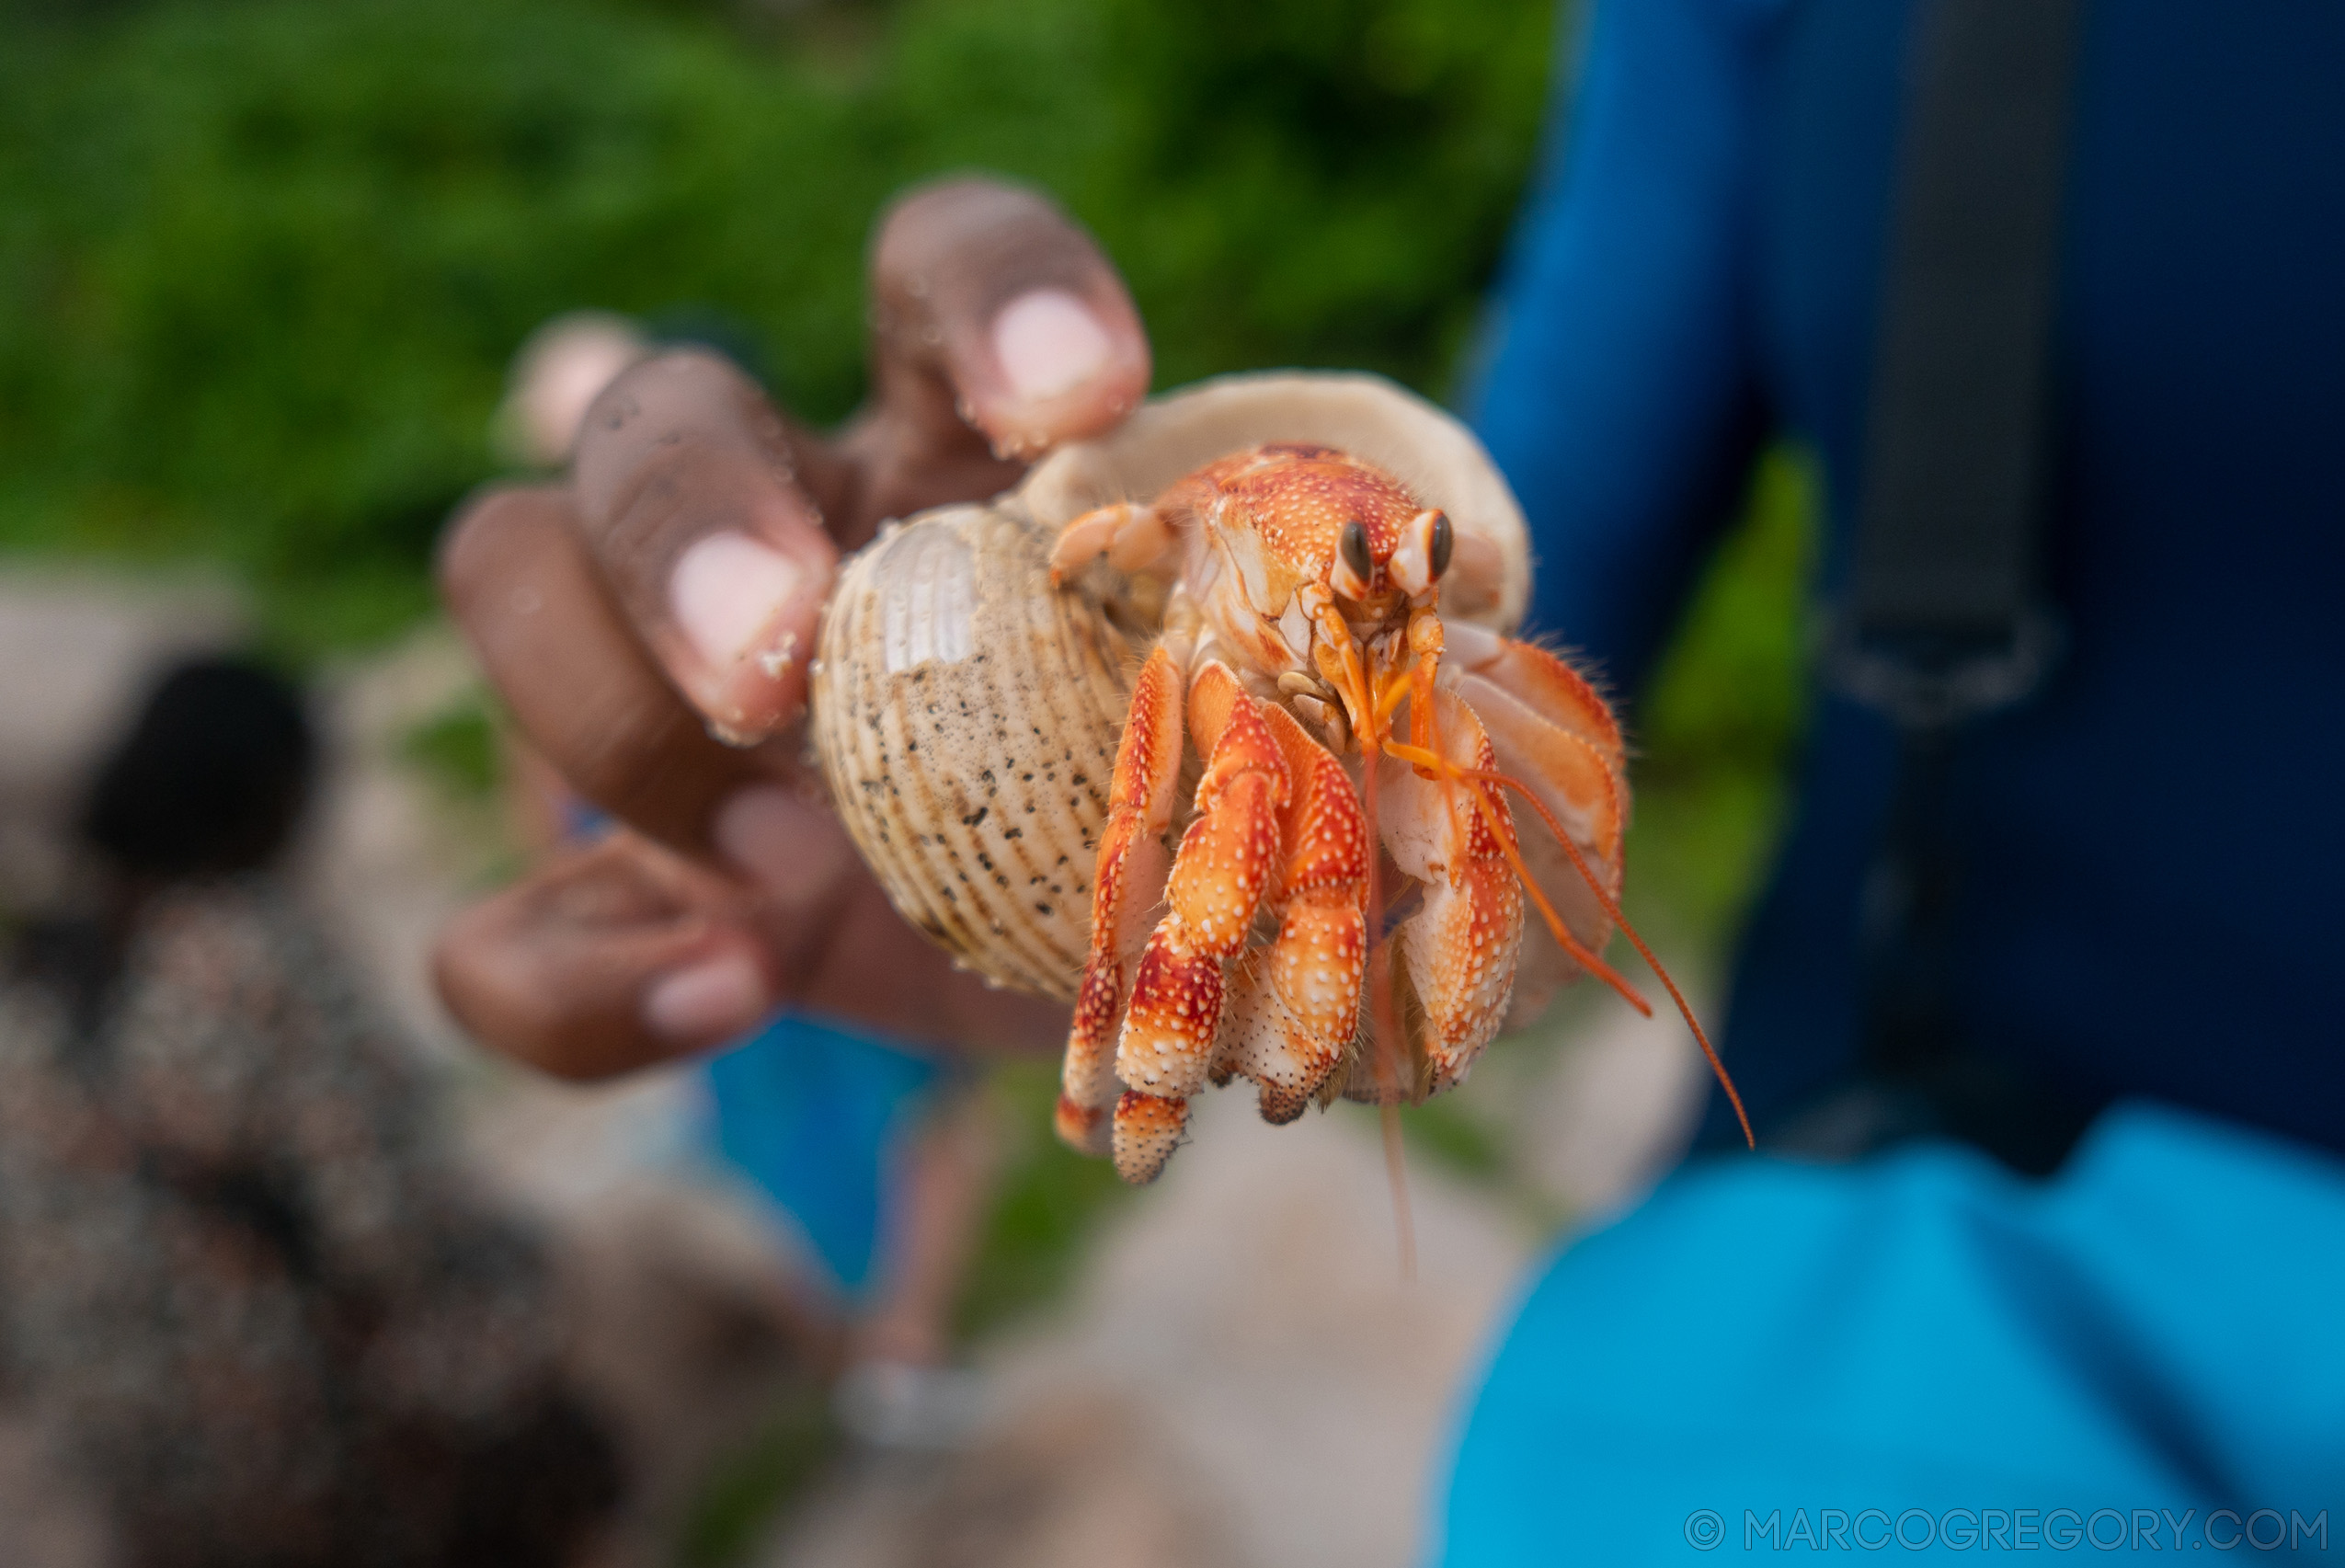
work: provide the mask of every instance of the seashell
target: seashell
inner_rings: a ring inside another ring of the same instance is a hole
[[[1087,947],[1093,861],[1128,693],[1131,648],[1094,589],[1053,590],[1046,565],[1055,530],[1046,529],[1012,496],[930,512],[888,531],[844,566],[822,626],[810,727],[834,802],[858,848],[901,915],[990,981],[1071,1001]]]
[[[1149,403],[1110,436],[1060,448],[992,502],[937,509],[894,525],[842,566],[820,635],[809,722],[814,744],[840,816],[898,911],[972,969],[997,983],[1071,1002],[1088,945],[1093,864],[1131,680],[1155,630],[1149,588],[1101,567],[1061,590],[1047,580],[1048,547],[1069,521],[1109,500],[1150,498],[1182,475],[1228,452],[1269,441],[1310,441],[1342,448],[1379,465],[1453,520],[1459,555],[1443,588],[1443,615],[1509,632],[1521,620],[1530,589],[1527,528],[1510,491],[1477,440],[1448,414],[1379,377],[1350,373],[1275,372],[1219,378]]]

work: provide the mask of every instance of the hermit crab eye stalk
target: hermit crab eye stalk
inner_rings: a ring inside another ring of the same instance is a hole
[[[1367,525],[1354,517],[1337,538],[1337,558],[1343,570],[1334,575],[1334,590],[1347,598],[1367,598],[1367,588],[1377,580],[1377,558],[1367,553]]]
[[[1447,568],[1454,547],[1454,534],[1448,520],[1440,510],[1429,509],[1418,512],[1401,531],[1401,539],[1388,563],[1388,572],[1395,586],[1412,596],[1427,591]]]

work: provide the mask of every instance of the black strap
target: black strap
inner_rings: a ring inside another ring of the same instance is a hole
[[[2062,204],[2080,0],[1921,0],[1889,255],[1852,567],[1835,653],[1842,686],[1913,728],[1948,725],[2020,699],[2039,681],[2053,652],[2053,622],[2040,604],[2040,532],[2047,466],[2051,332],[2057,292]]]
[[[1899,781],[1868,893],[1866,1032],[1857,1083],[1810,1110],[1788,1144],[1847,1154],[1925,1131],[1970,1139],[2022,1170],[2047,1170],[2064,1156],[2085,1119],[2010,1065],[1967,1050],[1953,1024],[1951,918],[1961,869],[1949,843],[1950,762],[1961,725],[2024,698],[2040,684],[2058,648],[2057,623],[2042,601],[2041,562],[2052,404],[2050,347],[2057,289],[2069,110],[2082,0],[1920,0],[1850,578],[1829,651],[1826,672],[1846,692],[1893,718],[1903,738]]]

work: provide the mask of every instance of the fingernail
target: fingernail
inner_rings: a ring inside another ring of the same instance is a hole
[[[785,788],[761,784],[744,787],[728,798],[716,813],[710,830],[715,846],[728,860],[753,877],[774,903],[785,909],[811,905],[829,894],[846,869],[852,850],[835,818],[799,800]]]
[[[738,532],[720,532],[697,540],[677,561],[669,584],[671,613],[699,653],[716,671],[727,670],[771,640],[777,622],[792,610],[806,574],[796,562],[765,544]]]
[[[1081,302],[1065,291],[1046,288],[1023,294],[1007,304],[993,320],[993,349],[1011,390],[1021,399],[1031,402],[1053,399],[1085,382],[1107,361],[1113,348],[1108,333]]]
[[[738,953],[719,956],[661,978],[645,994],[642,1014],[649,1027],[663,1037],[681,1044],[705,1044],[748,1032],[772,1007],[761,975],[752,959]]]

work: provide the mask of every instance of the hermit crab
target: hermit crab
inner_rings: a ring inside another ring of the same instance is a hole
[[[1230,377],[1151,402],[1109,438],[1061,448],[992,503],[941,509],[892,526],[842,568],[814,667],[813,743],[843,820],[900,912],[986,978],[1072,1003],[1057,1129],[1137,1183],[1154,1179],[1182,1138],[1194,1094],[1244,1077],[1274,1124],[1342,1095],[1391,1105],[1454,1087],[1501,1029],[1530,1023],[1562,984],[1589,972],[1646,1006],[1599,956],[1618,923],[1627,791],[1620,731],[1601,694],[1561,657],[1511,636],[1529,594],[1527,533],[1513,496],[1471,434],[1433,406],[1373,376],[1291,374]]]

